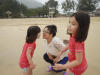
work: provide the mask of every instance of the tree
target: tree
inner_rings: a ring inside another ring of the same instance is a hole
[[[67,0],[63,2],[62,5],[62,9],[64,9],[64,13],[67,14],[69,14],[67,13],[71,10],[74,10],[75,8],[75,3],[76,5],[75,1],[71,0]]]
[[[78,0],[77,11],[83,11],[88,12],[92,12],[96,9],[97,5],[97,2],[98,4],[99,0]]]
[[[49,9],[46,3],[42,8],[43,9],[43,13],[42,11],[43,15],[46,15],[47,16],[49,12]]]
[[[29,17],[40,17],[40,16],[44,17],[45,16],[46,17],[48,15],[49,11],[49,6],[52,7],[53,7],[57,8],[58,2],[53,0],[51,0],[46,3],[45,4],[43,7],[36,8],[32,9],[28,8],[24,5],[19,3],[19,2],[16,1],[18,0],[0,0],[0,18],[7,18],[9,16],[13,18],[18,18],[25,15],[26,18],[26,16]],[[9,14],[6,12],[9,11],[13,13]],[[57,14],[57,11],[55,8],[56,12]]]
[[[58,14],[58,9],[57,11],[58,6],[58,2],[54,0],[49,0],[49,1],[45,3],[45,5],[49,11],[49,8],[55,8],[55,11],[54,16]]]
[[[49,7],[52,7],[57,8],[58,4],[58,2],[54,0],[50,0],[45,4]]]
[[[9,16],[5,13],[8,11],[11,11],[12,12],[11,16],[14,17],[20,17],[20,13],[21,9],[20,11],[21,7],[24,11],[28,8],[23,5],[24,4],[20,5],[16,0],[0,0],[0,17],[7,17]]]

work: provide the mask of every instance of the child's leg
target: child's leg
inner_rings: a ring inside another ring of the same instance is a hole
[[[32,70],[33,69],[29,68],[29,75],[32,75]]]
[[[21,69],[23,70],[23,75],[32,75],[32,69],[30,68],[25,68]]]
[[[22,71],[23,71],[23,75],[28,75],[29,74],[28,69],[29,68],[23,68]]]

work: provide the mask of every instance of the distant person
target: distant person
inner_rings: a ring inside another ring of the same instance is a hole
[[[52,66],[54,66],[55,63],[63,64],[67,64],[66,63],[68,60],[67,52],[64,53],[64,55],[63,53],[61,57],[57,57],[58,54],[59,56],[59,52],[64,48],[65,48],[65,46],[63,42],[64,41],[62,41],[58,38],[56,36],[57,29],[55,25],[49,25],[45,27],[43,31],[44,46],[44,47],[46,51],[46,52],[43,57],[45,61],[51,64],[49,67],[48,65],[48,71],[52,71],[59,72],[65,71],[66,72],[65,70],[67,69],[57,70],[53,70]]]
[[[26,41],[23,48],[20,58],[20,60],[19,64],[21,69],[22,69],[23,73],[23,75],[32,75],[32,69],[35,69],[35,65],[33,61],[32,60],[32,56],[33,58],[34,51],[36,47],[36,42],[35,44],[37,38],[38,39],[40,36],[40,31],[41,31],[39,27],[37,26],[30,26],[27,31]]]
[[[69,62],[63,65],[64,64],[55,64],[55,66],[53,66],[53,69],[57,70],[66,69],[68,70],[68,75],[82,75],[86,70],[88,66],[87,63],[85,55],[85,51],[84,42],[86,40],[88,33],[90,22],[90,16],[87,14],[83,12],[77,12],[73,14],[72,15],[69,19],[69,25],[67,30],[70,36],[69,45],[70,46],[66,46],[65,49],[61,50],[61,54],[60,52],[58,56],[60,57],[62,53],[63,55],[64,51],[69,50],[68,57]],[[67,73],[65,74],[67,75]]]

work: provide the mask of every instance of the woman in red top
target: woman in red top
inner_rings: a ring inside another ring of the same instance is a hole
[[[69,71],[65,74],[67,75],[67,74],[68,73],[68,75],[72,75],[72,74],[75,75],[82,75],[85,71],[87,68],[87,62],[85,56],[84,41],[86,40],[88,33],[88,31],[90,23],[90,16],[87,14],[83,12],[78,12],[74,13],[70,18],[69,21],[69,25],[67,30],[70,35],[69,46],[66,46],[66,47],[63,51],[59,53],[58,57],[60,57],[60,55],[64,52],[69,49],[68,58],[69,62],[64,65],[60,64],[55,64],[55,66],[53,68],[56,70],[63,69],[67,68],[65,69],[69,69],[67,70]]]
[[[34,51],[36,47],[36,42],[35,44],[36,39],[40,37],[40,31],[41,31],[39,27],[37,26],[30,26],[27,31],[26,41],[23,48],[22,54],[21,54],[19,63],[21,70],[22,68],[23,74],[24,75],[32,75],[32,69],[36,68],[35,67],[35,64],[33,63],[32,58]]]

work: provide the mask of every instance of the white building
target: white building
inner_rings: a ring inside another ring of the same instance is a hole
[[[49,17],[54,17],[55,9],[54,7],[51,8],[50,6],[49,11]]]
[[[98,8],[95,12],[95,16],[100,16],[100,8]]]

